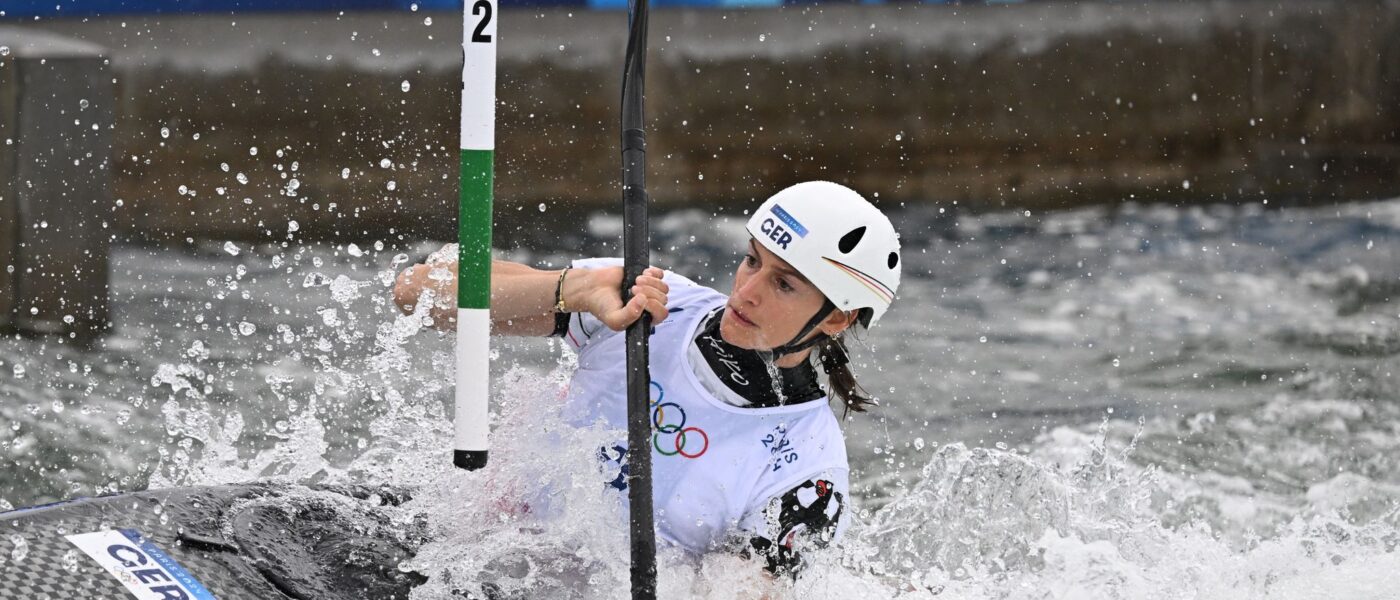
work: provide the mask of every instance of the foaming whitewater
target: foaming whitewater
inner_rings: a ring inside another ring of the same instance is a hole
[[[844,421],[853,473],[851,526],[834,547],[808,553],[814,563],[795,581],[768,579],[756,566],[725,551],[694,558],[666,548],[660,557],[660,596],[670,598],[1310,598],[1395,598],[1400,582],[1400,371],[1400,200],[1308,209],[1123,207],[1032,215],[1022,211],[976,215],[912,208],[897,215],[908,273],[896,310],[851,351],[859,376],[881,406]],[[343,512],[357,527],[410,542],[418,551],[399,568],[426,577],[414,598],[628,598],[627,523],[622,498],[608,486],[596,457],[624,431],[563,427],[559,412],[574,360],[557,341],[502,338],[493,341],[492,453],[488,469],[470,474],[450,467],[453,336],[428,329],[425,312],[401,316],[388,299],[396,271],[442,244],[403,249],[255,246],[234,254],[215,244],[188,250],[118,247],[114,261],[114,333],[91,353],[48,340],[0,339],[0,508],[113,491],[258,480],[375,486],[412,499],[374,514],[333,495],[307,491],[308,500]],[[743,241],[741,219],[685,210],[655,219],[656,262],[724,291]],[[581,231],[552,232],[500,252],[502,257],[548,266],[581,255],[614,255],[619,219],[595,215]],[[0,559],[25,552],[0,536]]]

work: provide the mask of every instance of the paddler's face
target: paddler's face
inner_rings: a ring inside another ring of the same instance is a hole
[[[720,325],[720,333],[724,340],[738,347],[755,350],[768,350],[788,343],[823,305],[824,298],[819,290],[784,261],[750,238],[747,252],[738,266],[732,291]]]

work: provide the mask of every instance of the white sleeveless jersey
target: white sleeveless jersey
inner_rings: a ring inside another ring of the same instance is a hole
[[[821,478],[819,489],[830,483],[838,498],[848,498],[849,473],[844,440],[835,417],[825,398],[790,406],[748,408],[733,406],[711,395],[700,379],[719,380],[712,372],[697,374],[696,369],[710,370],[707,363],[687,361],[687,353],[706,315],[726,302],[726,296],[668,271],[663,279],[669,284],[669,315],[650,338],[652,453],[655,521],[659,538],[697,553],[713,549],[733,535],[776,537],[774,500],[806,482]],[[565,409],[566,419],[576,426],[589,426],[600,420],[613,427],[626,430],[625,336],[604,326],[589,314],[572,317],[565,339],[578,353],[578,369],[571,381]],[[621,259],[575,260],[574,267],[589,268],[621,265]],[[624,438],[608,454],[615,461],[627,452]],[[838,511],[839,503],[830,504],[829,512]],[[620,476],[613,486],[624,488]],[[838,536],[845,523],[836,523]]]

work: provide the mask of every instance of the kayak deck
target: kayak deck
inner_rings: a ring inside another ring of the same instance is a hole
[[[345,486],[308,486],[256,483],[250,484],[157,490],[83,499],[0,513],[0,600],[48,598],[217,598],[222,600],[407,598],[410,589],[424,581],[422,575],[398,569],[423,541],[421,522],[396,507],[408,497],[398,490]]]

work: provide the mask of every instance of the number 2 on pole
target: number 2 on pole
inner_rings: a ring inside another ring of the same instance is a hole
[[[494,36],[498,24],[492,20],[496,5],[494,0],[465,0],[462,4],[462,78],[458,226],[459,255],[458,266],[458,319],[454,464],[462,468],[477,469],[486,466],[489,452],[490,277],[492,235],[496,82],[496,47]]]
[[[483,13],[482,18],[473,32],[471,39],[472,43],[488,43],[492,42],[492,36],[484,32],[492,17],[492,7],[488,0],[476,0],[472,7],[471,14],[475,16]]]

